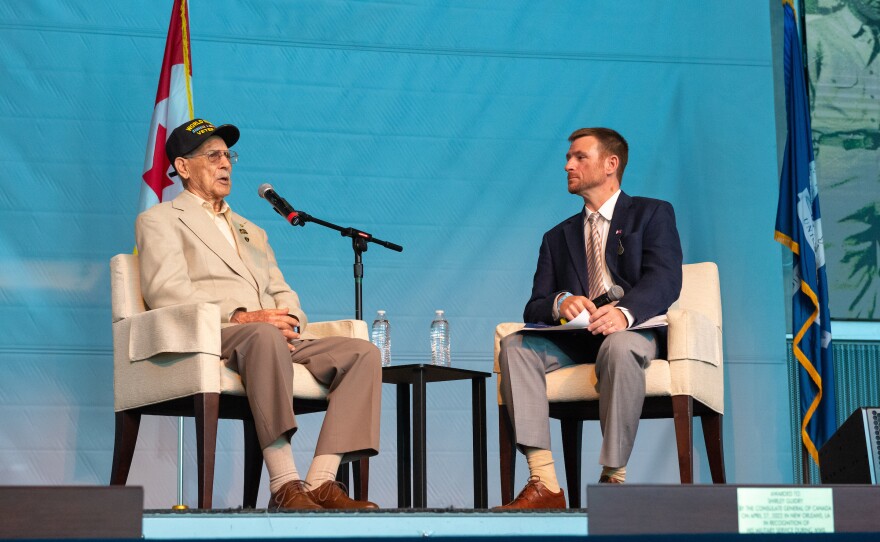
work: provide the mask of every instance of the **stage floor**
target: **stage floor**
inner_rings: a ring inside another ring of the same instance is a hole
[[[273,512],[258,510],[199,510],[185,511],[145,510],[143,518],[143,535],[146,540],[192,539],[297,538],[345,539],[374,538],[449,537],[460,538],[541,536],[551,538],[585,537],[587,533],[587,513],[585,509],[541,512],[495,512],[487,510],[435,509],[388,509],[358,512],[345,511]]]

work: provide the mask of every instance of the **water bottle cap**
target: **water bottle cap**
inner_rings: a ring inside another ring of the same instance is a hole
[[[385,316],[386,312],[385,310],[378,310],[377,313],[378,316]]]
[[[441,317],[444,315],[444,311],[442,310],[435,310],[435,312],[436,316]]]

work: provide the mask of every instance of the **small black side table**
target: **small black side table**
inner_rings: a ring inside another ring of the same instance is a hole
[[[475,508],[487,508],[487,455],[486,432],[486,380],[491,373],[425,364],[410,364],[383,368],[382,383],[397,384],[397,450],[398,506],[402,508],[425,508],[427,497],[426,468],[426,383],[460,380],[471,380],[472,395],[474,493]],[[410,420],[410,386],[412,386],[412,424]]]

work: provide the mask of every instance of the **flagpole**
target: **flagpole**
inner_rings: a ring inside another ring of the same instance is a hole
[[[809,52],[807,46],[807,27],[805,17],[805,4],[804,0],[798,0],[798,7],[800,35],[802,57],[802,62],[804,74],[805,90],[807,101],[810,104],[810,80],[809,57],[808,59]]]
[[[194,112],[191,83],[190,77],[191,71],[191,60],[189,48],[188,21],[188,2],[185,0],[180,4],[180,19],[184,66],[184,76],[187,98],[188,111],[190,119],[194,118]],[[178,434],[177,441],[178,457],[177,480],[177,503],[173,508],[179,510],[188,508],[183,502],[184,479],[185,475],[184,468],[184,416],[178,417]]]
[[[806,485],[812,485],[810,471],[810,461],[812,460],[803,441],[803,436],[801,449],[802,453],[802,483]]]
[[[808,103],[809,103],[809,69],[807,59],[806,22],[805,19],[805,4],[803,0],[798,0],[797,5],[801,46],[801,55],[803,68],[804,86]],[[801,439],[802,443],[801,449],[802,455],[802,483],[806,485],[812,485],[810,470],[810,463],[812,459],[804,442],[802,433]]]
[[[172,199],[183,189],[179,181],[168,176],[171,166],[165,154],[166,135],[177,126],[194,118],[193,96],[191,77],[192,70],[188,6],[188,0],[174,0],[173,4],[151,124],[142,178],[144,182],[141,186],[139,212],[145,211],[150,207],[167,199]],[[178,417],[177,428],[177,490],[176,503],[171,507],[175,510],[185,510],[183,490],[185,477],[184,466],[184,417]]]
[[[801,45],[801,56],[803,68],[804,86],[808,103],[809,103],[809,69],[806,32],[807,32],[805,16],[805,4],[804,0],[797,0],[797,7],[799,34]],[[802,483],[806,485],[812,485],[810,469],[810,463],[812,459],[803,438],[803,433],[801,433],[802,478]]]
[[[178,423],[177,448],[177,504],[172,506],[172,510],[186,510],[190,507],[183,503],[184,475],[184,417],[178,416]]]

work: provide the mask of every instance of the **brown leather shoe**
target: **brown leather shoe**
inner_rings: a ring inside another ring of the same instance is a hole
[[[534,509],[566,509],[566,503],[564,492],[561,488],[557,493],[550,492],[548,488],[543,484],[538,476],[531,476],[525,487],[513,501],[505,505],[493,508],[497,510]]]
[[[342,483],[335,481],[327,481],[315,489],[310,491],[309,494],[312,500],[325,509],[379,509],[378,505],[369,501],[362,501],[351,499],[347,494],[345,487]]]
[[[270,510],[320,510],[323,508],[313,500],[308,489],[308,484],[302,480],[293,480],[285,484],[275,493],[271,496],[268,508]]]
[[[598,483],[603,484],[624,484],[624,481],[605,475],[601,475],[599,480]]]

